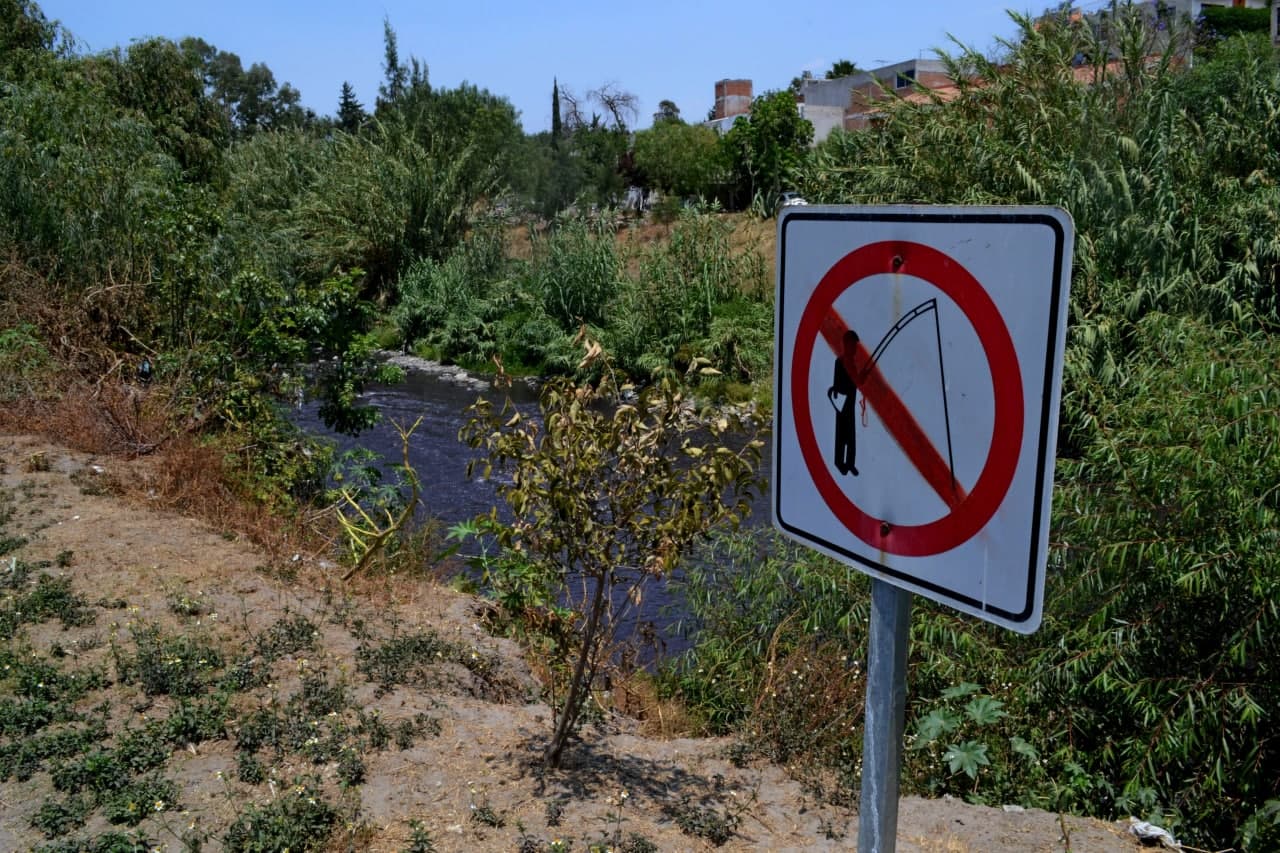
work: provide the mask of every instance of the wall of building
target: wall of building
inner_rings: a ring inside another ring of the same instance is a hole
[[[732,127],[735,122],[740,119],[746,119],[750,113],[741,113],[741,114],[719,118],[714,118],[702,123],[703,125],[711,128],[721,135],[726,134]]]
[[[843,105],[837,106],[817,105],[806,102],[798,104],[801,117],[810,121],[814,129],[812,144],[817,145],[826,139],[834,129],[843,128],[844,124],[845,109]]]
[[[868,126],[877,111],[876,104],[886,97],[885,89],[904,96],[921,86],[936,90],[954,88],[944,63],[938,60],[912,59],[832,80],[807,78],[801,85],[798,107],[801,116],[810,121],[814,128],[813,145],[823,142],[835,128],[860,129]],[[752,81],[744,79],[723,79],[715,83],[715,100],[712,119],[703,123],[723,134],[729,130],[737,117],[749,114],[753,94]]]
[[[811,78],[801,82],[800,96],[805,104],[818,106],[843,108],[847,106],[850,91],[855,87],[870,82],[872,76],[865,71],[851,76],[833,79],[819,79]]]
[[[938,60],[913,59],[873,69],[870,74],[883,85],[891,89],[911,89],[911,83],[898,78],[913,78],[922,85],[930,85],[929,80],[950,82],[945,64]]]
[[[878,111],[877,104],[889,96],[886,91],[902,96],[907,96],[919,86],[934,90],[950,89],[955,85],[943,63],[936,60],[909,60],[878,68],[870,72],[866,81],[853,87],[849,93],[843,127],[848,130],[860,130],[869,127]]]
[[[753,93],[753,82],[748,79],[723,79],[715,83],[715,95],[713,119],[723,119],[750,112]]]

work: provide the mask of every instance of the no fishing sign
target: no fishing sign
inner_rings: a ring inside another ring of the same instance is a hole
[[[807,207],[788,207],[779,218],[776,323],[773,518],[780,531],[889,583],[1023,633],[1035,631],[1041,618],[1073,237],[1072,221],[1062,209],[1043,207]]]

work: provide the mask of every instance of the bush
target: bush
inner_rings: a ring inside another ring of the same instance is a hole
[[[262,806],[252,805],[242,812],[223,838],[224,849],[232,853],[264,853],[281,850],[308,851],[321,848],[329,837],[338,819],[338,811],[321,797],[319,792],[309,784],[298,783],[273,802]]]
[[[46,397],[52,392],[53,364],[49,352],[38,336],[35,327],[28,323],[22,323],[17,326],[0,331],[0,403],[9,403],[24,397]]]
[[[543,311],[566,332],[576,331],[583,324],[600,325],[610,302],[619,288],[621,268],[613,233],[602,223],[592,224],[580,218],[561,217],[546,237],[533,238],[533,261],[528,268],[525,284],[536,296]]]
[[[1277,201],[1274,176],[1280,173],[1280,125],[1273,116],[1280,99],[1280,73],[1273,52],[1252,42],[1232,42],[1219,58],[1184,71],[1174,60],[1181,43],[1177,33],[1157,60],[1147,59],[1152,41],[1146,22],[1136,8],[1118,14],[1105,31],[1019,17],[1020,35],[1007,62],[996,65],[972,50],[946,60],[962,95],[946,103],[885,102],[882,122],[868,132],[836,134],[821,149],[803,185],[807,199],[824,202],[1021,203],[1064,205],[1072,214],[1077,230],[1072,316],[1077,335],[1093,334],[1115,359],[1128,353],[1127,324],[1154,310],[1187,312],[1218,321],[1242,320],[1260,309],[1274,321],[1280,248],[1273,209]],[[1093,60],[1078,68],[1079,56]]]
[[[485,362],[493,353],[499,344],[491,327],[507,307],[504,303],[506,261],[500,234],[490,231],[482,231],[473,235],[442,262],[426,258],[414,262],[398,280],[400,302],[391,313],[406,349],[425,346],[434,354],[446,359]]]
[[[527,557],[526,569],[544,580],[532,582],[533,589],[552,590],[575,609],[572,642],[555,648],[551,704],[555,712],[554,730],[543,757],[548,767],[559,767],[565,745],[577,726],[594,680],[612,660],[617,631],[629,609],[642,600],[645,584],[664,576],[693,544],[716,524],[735,523],[749,510],[748,497],[755,488],[760,441],[750,441],[736,451],[721,443],[731,424],[727,417],[700,423],[683,404],[683,397],[669,381],[642,391],[633,403],[624,401],[606,360],[602,381],[592,386],[553,381],[544,387],[540,402],[541,423],[495,411],[487,401],[479,400],[462,435],[485,455],[484,470],[511,465],[512,483],[499,489],[513,512],[511,524],[492,523],[501,546]],[[601,356],[600,345],[586,340],[583,366]]]
[[[1265,850],[1275,840],[1280,757],[1268,736],[1280,698],[1280,681],[1269,661],[1280,660],[1276,604],[1280,597],[1280,409],[1275,402],[1280,346],[1272,336],[1165,315],[1150,315],[1135,325],[1134,357],[1122,367],[1124,381],[1080,390],[1095,430],[1074,457],[1060,457],[1044,624],[1034,636],[1014,637],[918,598],[912,623],[905,786],[913,791],[1119,817],[1131,814],[1160,822],[1194,845]],[[844,568],[790,546],[738,540],[720,543],[715,560],[688,568],[687,593],[696,644],[666,678],[713,731],[736,731],[756,750],[799,767],[825,766],[847,781],[860,753],[859,735],[842,730],[859,695],[840,686],[839,672],[865,656],[866,585]]]
[[[1197,22],[1200,38],[1209,42],[1226,39],[1245,33],[1269,33],[1271,8],[1240,8],[1209,5],[1202,8],[1201,20]]]
[[[1206,327],[1201,322],[1154,315],[1139,324],[1137,342],[1145,356],[1095,413],[1100,434],[1079,459],[1060,461],[1058,508],[1059,566],[1048,590],[1052,604],[1043,633],[1052,638],[1031,662],[1035,704],[1053,718],[1061,756],[1114,781],[1126,797],[1150,788],[1169,812],[1164,818],[1195,843],[1239,842],[1243,826],[1280,794],[1280,755],[1267,735],[1280,702],[1280,677],[1267,662],[1280,659],[1276,603],[1280,598],[1280,491],[1280,410],[1275,403],[1280,347],[1272,337]]]
[[[668,690],[677,690],[708,732],[722,735],[746,723],[758,708],[776,707],[765,701],[786,660],[825,648],[823,656],[841,659],[841,668],[856,669],[865,655],[868,584],[864,575],[764,530],[717,536],[685,566],[677,583],[690,615],[688,621],[679,625],[679,630],[696,641],[689,652],[670,666],[663,678]],[[765,737],[777,727],[763,719],[755,728]],[[778,744],[765,749],[791,754],[795,751]]]
[[[1032,638],[997,641],[988,628],[952,626],[941,612],[916,621],[913,683],[918,736],[931,747],[914,753],[912,778],[929,789],[981,797],[1020,790],[1029,802],[1108,815],[1135,812],[1164,821],[1193,844],[1264,849],[1275,840],[1277,757],[1265,732],[1277,707],[1274,636],[1280,572],[1274,559],[1278,508],[1275,330],[1280,322],[1280,156],[1280,64],[1263,37],[1232,37],[1189,69],[1175,60],[1186,33],[1155,31],[1137,5],[1076,23],[1063,16],[1018,19],[1020,34],[999,66],[971,50],[948,60],[959,87],[955,99],[883,103],[881,123],[863,134],[833,134],[810,166],[803,187],[806,197],[821,202],[1050,203],[1070,210],[1077,232],[1055,508],[1055,549],[1046,593],[1045,624]],[[981,694],[1001,703],[1006,717],[980,723],[959,706]],[[981,686],[971,698],[946,693],[966,683]],[[921,725],[936,726],[958,725],[931,738]],[[1151,45],[1168,46],[1154,61]]]
[[[772,314],[766,300],[766,278],[762,259],[754,253],[735,251],[729,244],[730,226],[712,216],[685,210],[667,241],[640,257],[638,274],[627,282],[609,312],[609,331],[604,341],[625,369],[637,376],[651,376],[668,369],[683,370],[702,357],[715,371],[748,381],[763,377],[770,362],[772,343]]]

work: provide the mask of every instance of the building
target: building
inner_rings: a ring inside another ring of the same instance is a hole
[[[958,94],[956,83],[949,75],[946,64],[938,60],[912,59],[835,79],[805,78],[800,84],[798,107],[801,116],[810,121],[814,128],[813,145],[821,144],[835,129],[856,130],[868,128],[880,111],[879,103],[897,97],[910,101],[949,100]],[[726,79],[715,83],[716,98],[712,116],[705,124],[722,133],[726,133],[738,117],[750,114],[753,81]],[[1148,0],[1148,4],[1194,20],[1200,17],[1205,7],[1271,8],[1272,40],[1280,47],[1280,1],[1262,0]],[[1085,83],[1093,69],[1081,69],[1076,76]],[[1073,8],[1072,20],[1084,20],[1084,12]]]
[[[876,103],[894,95],[906,97],[919,96],[917,88],[921,86],[939,92],[955,88],[943,62],[915,58],[873,70],[831,80],[808,78],[803,81],[797,99],[797,108],[801,117],[810,121],[814,129],[813,145],[820,144],[834,129],[857,129],[868,125]],[[750,115],[753,96],[753,81],[746,79],[723,79],[715,83],[715,101],[710,117],[703,124],[722,134],[727,132],[738,118]]]
[[[722,134],[728,131],[738,117],[750,114],[753,97],[753,82],[749,79],[723,79],[715,82],[715,99],[711,117],[705,124]]]
[[[936,91],[955,90],[954,82],[948,73],[946,64],[938,60],[915,59],[884,66],[867,73],[866,78],[852,88],[843,125],[846,130],[864,129],[870,125],[874,116],[878,111],[877,104],[893,96],[906,97],[916,94],[918,87]]]
[[[813,144],[817,144],[825,140],[833,130],[844,127],[851,91],[871,78],[865,71],[851,76],[833,79],[804,79],[801,84],[799,109],[802,117],[810,121],[814,129]]]
[[[800,113],[814,125],[814,145],[824,141],[834,129],[856,130],[868,127],[877,110],[876,104],[890,97],[923,97],[919,92],[920,87],[942,94],[956,89],[945,64],[938,60],[912,59],[836,79],[806,79],[800,85]]]

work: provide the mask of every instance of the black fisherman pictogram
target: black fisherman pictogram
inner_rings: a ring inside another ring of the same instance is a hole
[[[856,432],[856,412],[857,380],[845,369],[844,358],[852,362],[859,339],[855,331],[849,330],[843,336],[843,353],[835,359],[833,383],[827,392],[828,398],[836,409],[834,463],[840,474],[858,475],[856,464],[857,437]],[[837,395],[844,398],[840,405],[836,401]]]
[[[843,333],[841,352],[835,359],[832,385],[827,389],[827,396],[836,412],[833,462],[836,469],[842,474],[858,476],[859,472],[856,466],[857,444],[857,410],[856,401],[860,385],[868,372],[879,360],[888,346],[909,323],[927,313],[932,313],[935,321],[935,335],[938,351],[943,413],[948,457],[947,461],[953,493],[957,488],[946,388],[946,375],[943,354],[937,299],[928,299],[911,309],[887,331],[856,376],[851,375],[845,365],[855,363],[855,355],[860,339],[852,328]],[[865,419],[865,399],[863,403]]]

